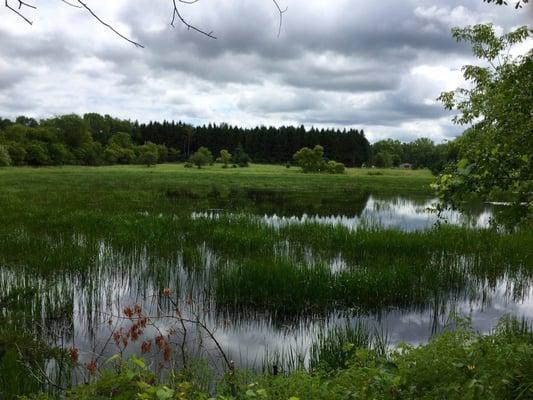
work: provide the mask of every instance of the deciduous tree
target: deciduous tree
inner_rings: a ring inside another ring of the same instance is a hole
[[[227,168],[230,162],[231,162],[232,156],[230,152],[228,150],[224,149],[220,151],[220,155],[219,159],[222,164],[223,162],[223,167],[226,168]]]
[[[469,127],[458,141],[459,151],[458,162],[448,168],[439,176],[436,187],[443,198],[456,204],[473,195],[487,199],[503,193],[517,203],[529,202],[531,213],[533,185],[533,51],[529,50],[526,54],[512,57],[511,48],[527,39],[531,34],[530,30],[525,26],[498,37],[492,25],[476,25],[463,28],[453,28],[453,37],[471,44],[474,55],[483,61],[483,65],[468,65],[463,68],[464,78],[471,83],[470,87],[442,93],[440,99],[447,109],[458,111],[453,122]]]
[[[190,162],[195,165],[200,169],[203,166],[209,164],[213,162],[213,158],[212,154],[207,147],[200,147],[190,158]]]

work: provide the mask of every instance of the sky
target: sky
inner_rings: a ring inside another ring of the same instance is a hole
[[[214,34],[214,40],[187,29],[182,23],[171,28],[172,0],[85,0],[86,4],[120,32],[145,46],[142,50],[123,40],[99,23],[85,10],[71,7],[59,0],[28,0],[37,10],[22,9],[33,25],[28,24],[4,7],[0,8],[0,116],[11,118],[22,114],[39,119],[69,113],[95,112],[145,122],[152,120],[179,120],[195,124],[222,122],[242,126],[271,125],[298,125],[363,129],[371,142],[387,138],[409,141],[426,136],[437,142],[452,139],[465,129],[451,124],[451,116],[436,99],[441,92],[463,86],[461,66],[475,62],[467,45],[456,43],[450,34],[451,27],[491,21],[501,33],[533,21],[532,5],[521,10],[487,4],[479,0],[278,0],[281,7],[286,7],[281,33],[278,38],[279,15],[271,0],[200,0],[193,5],[182,4],[180,10],[187,21]]]

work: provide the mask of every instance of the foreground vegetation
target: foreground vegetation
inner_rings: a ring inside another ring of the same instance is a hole
[[[398,345],[391,353],[383,354],[370,349],[345,344],[344,350],[347,354],[347,362],[338,369],[328,370],[320,366],[310,373],[304,370],[281,376],[257,375],[239,371],[230,371],[214,390],[210,390],[201,376],[191,371],[184,371],[168,377],[165,383],[161,383],[147,368],[143,360],[135,359],[124,363],[115,371],[104,372],[92,384],[74,389],[66,395],[67,399],[77,400],[116,399],[229,399],[277,399],[281,400],[310,399],[523,399],[533,398],[533,335],[526,325],[507,318],[502,320],[496,329],[489,335],[481,335],[472,331],[467,324],[461,323],[457,330],[440,334],[423,346]]]

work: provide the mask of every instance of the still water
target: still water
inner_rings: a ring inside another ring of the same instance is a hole
[[[355,214],[334,214],[330,215],[305,213],[287,216],[274,213],[257,216],[264,224],[275,228],[293,224],[314,223],[335,226],[342,226],[352,230],[360,227],[381,229],[398,229],[404,231],[412,231],[430,229],[439,223],[448,223],[454,225],[476,228],[489,228],[492,216],[491,206],[483,206],[472,209],[468,215],[448,208],[438,211],[437,207],[439,203],[437,199],[408,199],[400,197],[385,199],[379,199],[370,195],[364,203],[364,207]],[[222,213],[227,214],[224,210],[212,210],[201,212],[193,212],[193,218],[215,218]]]

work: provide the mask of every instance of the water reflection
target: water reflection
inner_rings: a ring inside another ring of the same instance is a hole
[[[127,329],[130,322],[122,318],[124,307],[139,304],[147,315],[153,316],[158,329],[147,327],[142,338],[153,338],[161,333],[174,335],[176,344],[184,339],[176,319],[163,317],[173,310],[167,300],[161,296],[161,288],[168,287],[179,297],[178,306],[184,318],[200,318],[215,334],[224,351],[241,367],[261,369],[269,360],[282,354],[296,356],[305,364],[309,362],[309,349],[320,333],[337,326],[364,324],[385,332],[391,344],[401,341],[416,343],[427,341],[430,336],[443,328],[452,312],[470,316],[475,329],[488,332],[505,313],[533,320],[533,291],[529,277],[503,274],[495,283],[479,277],[473,279],[475,291],[462,290],[437,293],[427,303],[401,307],[392,307],[366,312],[338,309],[325,314],[305,314],[293,318],[266,312],[254,312],[243,309],[219,309],[214,302],[207,283],[218,259],[217,255],[203,244],[196,249],[204,268],[195,271],[187,267],[183,251],[177,250],[174,256],[165,259],[151,256],[143,247],[126,252],[117,250],[101,241],[97,259],[87,273],[59,274],[49,278],[36,277],[29,272],[5,268],[0,270],[1,290],[16,286],[38,287],[41,294],[34,306],[42,318],[40,324],[48,333],[48,340],[65,348],[75,346],[81,349],[80,361],[87,363],[96,357],[104,360],[120,350],[113,342],[110,335],[122,327]],[[184,345],[189,358],[211,358],[211,366],[220,369],[222,362],[209,336],[195,325],[189,324]],[[329,261],[333,270],[344,268],[345,262],[340,255]],[[140,352],[141,339],[123,351],[124,356]],[[160,361],[157,355],[151,357],[152,366]],[[81,382],[81,377],[74,377],[75,382]],[[176,363],[180,363],[180,356],[176,354]]]
[[[351,213],[344,215],[309,214],[305,212],[301,214],[291,215],[266,214],[259,218],[261,222],[270,227],[279,228],[289,225],[311,223],[334,226],[342,226],[354,231],[357,227],[374,228],[392,228],[404,231],[411,231],[431,229],[438,223],[445,223],[476,228],[489,228],[492,216],[492,206],[470,207],[469,212],[461,212],[448,208],[438,211],[439,199],[417,199],[397,197],[386,199],[380,199],[370,195],[363,207],[359,207]],[[216,218],[224,211],[216,210],[196,212],[191,213],[193,218]]]

